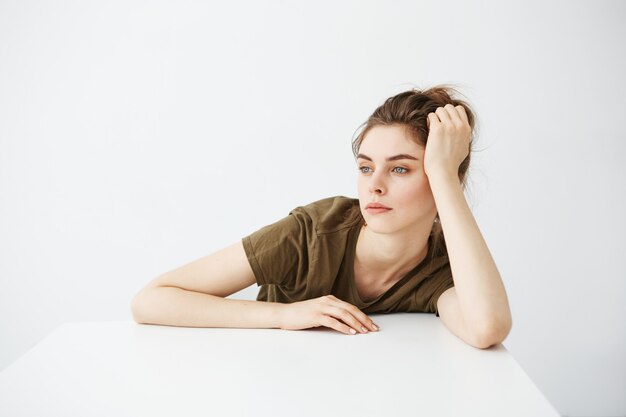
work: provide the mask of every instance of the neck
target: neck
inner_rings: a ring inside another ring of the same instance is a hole
[[[419,226],[391,234],[384,234],[378,233],[363,225],[358,238],[355,259],[356,267],[361,271],[367,271],[367,275],[374,275],[377,282],[383,284],[397,281],[417,265],[428,255],[428,239],[433,225]]]

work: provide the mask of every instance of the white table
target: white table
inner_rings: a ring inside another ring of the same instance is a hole
[[[346,335],[324,327],[307,330],[188,328],[136,324],[132,321],[73,323],[64,324],[0,374],[0,416],[248,416],[498,416],[559,416],[502,344],[484,351],[469,346],[449,332],[438,318],[431,314],[402,313],[388,315],[370,314],[381,329],[378,333]]]

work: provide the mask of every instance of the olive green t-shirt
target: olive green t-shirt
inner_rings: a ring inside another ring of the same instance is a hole
[[[357,239],[364,222],[357,199],[339,196],[320,200],[294,209],[286,217],[243,238],[242,243],[260,289],[257,297],[258,301],[289,303],[311,299],[331,294],[344,301],[354,305],[365,313],[420,312],[437,313],[437,300],[444,291],[454,286],[447,254],[434,257],[430,237],[427,257],[384,293],[372,300],[365,302],[359,297],[354,279],[354,262]]]

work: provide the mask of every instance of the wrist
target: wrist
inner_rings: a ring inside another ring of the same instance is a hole
[[[285,308],[287,304],[276,302],[269,303],[272,307],[272,317],[273,327],[276,328],[282,329],[284,325]]]
[[[440,170],[435,170],[427,173],[428,179],[431,184],[435,183],[446,182],[455,182],[460,184],[460,180],[456,172],[439,169]]]

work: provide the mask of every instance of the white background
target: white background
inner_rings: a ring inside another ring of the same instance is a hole
[[[626,301],[625,226],[626,138],[624,121],[626,89],[626,2],[468,3],[355,1],[292,2],[273,0],[208,3],[185,1],[0,1],[0,369],[4,369],[63,322],[131,319],[129,301],[139,289],[156,276],[223,247],[286,215],[293,208],[330,195],[356,196],[356,168],[349,144],[355,130],[385,98],[410,88],[453,82],[478,114],[479,128],[467,197],[508,289],[515,326],[504,344],[561,414],[569,416],[626,416]],[[258,287],[252,286],[234,296],[254,299]]]

